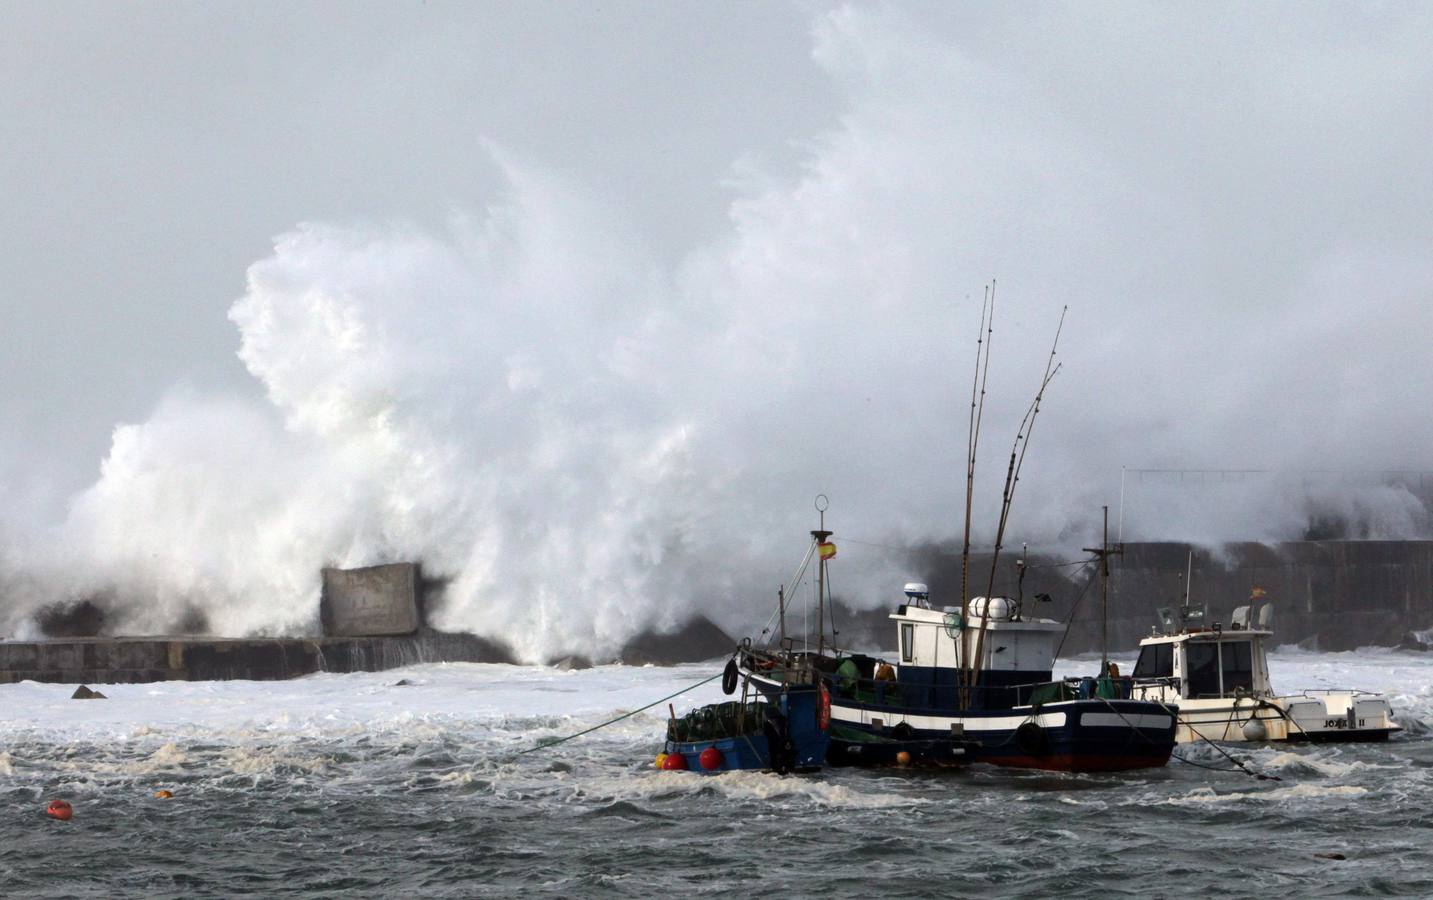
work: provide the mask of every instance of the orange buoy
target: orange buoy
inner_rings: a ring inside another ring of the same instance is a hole
[[[688,764],[684,755],[680,753],[673,753],[666,756],[662,764],[663,770],[674,770],[683,771],[688,769]]]
[[[664,768],[664,763],[668,755],[667,753],[663,752],[657,755],[655,759],[655,766],[658,770]]]
[[[896,762],[898,766],[905,767],[910,765],[911,759],[909,752],[905,751],[899,751],[896,755]]]
[[[157,791],[154,796],[161,799],[169,799],[174,796],[172,792],[166,789],[162,789]]]
[[[47,815],[58,820],[67,821],[71,819],[73,814],[73,809],[70,803],[64,800],[52,800],[49,804],[46,810]]]
[[[723,761],[723,757],[721,751],[715,747],[707,747],[699,754],[699,763],[704,770],[711,771],[722,767]]]

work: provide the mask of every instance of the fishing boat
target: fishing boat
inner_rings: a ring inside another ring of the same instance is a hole
[[[904,765],[982,762],[1005,766],[1084,772],[1128,770],[1166,765],[1175,744],[1177,709],[1173,705],[1119,696],[1119,685],[1107,678],[1053,679],[1054,645],[1066,626],[1050,619],[1026,615],[1017,601],[1011,597],[973,598],[964,617],[959,607],[934,608],[924,583],[906,584],[905,599],[890,616],[898,641],[900,659],[891,661],[836,649],[797,649],[790,638],[771,649],[743,644],[736,657],[739,669],[762,691],[776,690],[790,671],[816,672],[830,694],[831,742],[827,760],[833,765],[882,765],[905,753]],[[973,655],[985,632],[982,660],[973,675],[964,665]],[[829,543],[830,531],[812,532],[815,543]]]
[[[723,689],[728,695],[735,694],[740,682],[741,699],[703,706],[678,718],[672,710],[663,751],[657,758],[657,768],[695,771],[714,774],[738,770],[761,770],[782,774],[818,771],[825,762],[830,739],[830,695],[827,686],[811,673],[794,670],[780,673],[780,681],[769,677],[758,683],[743,674],[733,659],[723,671]]]
[[[1266,653],[1267,644],[1272,638],[1272,606],[1257,587],[1249,604],[1235,608],[1227,629],[1217,622],[1206,626],[1204,609],[1185,605],[1176,613],[1166,607],[1159,610],[1161,623],[1140,644],[1140,653],[1130,680],[1132,697],[1177,705],[1180,711],[1177,738],[1181,743],[1208,740],[1227,742],[1334,742],[1383,741],[1402,728],[1394,722],[1390,705],[1381,694],[1352,690],[1308,690],[1292,695],[1276,695],[1271,684]]]
[[[824,522],[824,498],[817,497],[821,516],[797,579],[813,558],[817,560],[817,623],[814,653],[809,642],[799,651],[785,633],[785,591],[778,591],[781,639],[775,648],[741,647],[737,665],[764,692],[781,683],[774,673],[796,670],[816,672],[831,692],[831,761],[852,763],[885,758],[882,741],[924,744],[935,752],[960,750],[960,759],[1031,768],[1077,771],[1113,771],[1166,765],[1173,749],[1177,712],[1173,705],[1121,696],[1104,663],[1098,678],[1054,680],[1055,643],[1067,625],[1026,613],[1019,599],[997,595],[994,588],[1013,498],[1045,392],[1060,368],[1055,359],[1064,316],[1062,312],[1038,391],[1020,422],[1010,454],[985,594],[972,597],[969,585],[974,479],[988,375],[994,306],[994,283],[987,290],[977,339],[968,436],[962,580],[958,603],[936,608],[924,583],[907,583],[904,602],[889,616],[896,632],[899,660],[888,661],[827,648],[824,626],[826,567],[837,551]],[[1109,542],[1107,508],[1105,539],[1092,558],[1101,562],[1102,584],[1108,577]]]

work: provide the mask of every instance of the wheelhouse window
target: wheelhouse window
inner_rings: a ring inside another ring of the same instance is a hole
[[[1186,671],[1188,679],[1188,695],[1193,698],[1208,697],[1216,697],[1220,696],[1218,644],[1192,641],[1185,644]]]
[[[900,633],[901,637],[901,653],[903,662],[913,662],[913,636],[914,626],[911,624],[902,624]]]
[[[1221,647],[1221,666],[1223,674],[1223,692],[1227,695],[1231,695],[1238,689],[1253,691],[1252,653],[1250,641],[1237,641],[1235,642],[1224,642]]]
[[[1133,674],[1134,678],[1167,678],[1173,676],[1173,643],[1161,643],[1144,646],[1136,663]]]

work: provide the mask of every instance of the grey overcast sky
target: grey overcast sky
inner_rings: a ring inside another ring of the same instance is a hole
[[[271,238],[302,221],[440,220],[455,208],[483,208],[499,187],[483,142],[492,141],[531,163],[565,172],[627,208],[659,251],[675,256],[722,225],[729,196],[723,185],[733,161],[750,153],[777,165],[795,156],[791,144],[830,126],[839,111],[833,87],[811,60],[811,10],[786,3],[70,3],[38,4],[4,1],[0,38],[0,191],[6,210],[0,221],[0,308],[7,323],[0,348],[6,466],[75,490],[94,478],[114,424],[142,418],[176,380],[243,391],[251,382],[236,359],[237,339],[224,311],[243,291],[244,270],[271,248]]]
[[[994,395],[979,521],[993,521],[1003,457],[1063,306],[1072,308],[1015,521],[1023,540],[1075,547],[1119,490],[1121,466],[1348,471],[1432,469],[1433,201],[1433,6],[1425,4],[863,3],[0,3],[0,504],[0,629],[55,601],[110,596],[132,629],[163,630],[198,605],[215,629],[235,633],[311,628],[318,566],[413,558],[454,579],[446,623],[506,637],[530,655],[615,643],[643,622],[756,589],[734,570],[714,577],[703,547],[723,545],[765,584],[786,559],[774,535],[802,532],[816,491],[870,543],[950,539],[958,526],[968,368],[984,283],[999,278]],[[1402,483],[1233,481],[1197,498],[1142,479],[1133,487],[1129,536],[1204,540],[1298,537],[1314,518],[1341,517],[1366,536],[1429,534],[1428,497]],[[878,563],[843,549],[848,588],[876,584]]]

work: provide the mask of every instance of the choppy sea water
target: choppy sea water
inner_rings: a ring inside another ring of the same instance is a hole
[[[473,664],[428,665],[375,674],[321,675],[280,683],[238,682],[103,686],[107,701],[72,701],[73,685],[0,685],[0,892],[9,897],[388,895],[413,892],[430,898],[525,894],[567,896],[1252,896],[1433,895],[1433,739],[1420,722],[1433,719],[1433,657],[1383,650],[1357,654],[1276,653],[1270,663],[1277,689],[1351,687],[1386,691],[1410,733],[1385,745],[1233,749],[1248,766],[1279,781],[1173,762],[1162,770],[1106,775],[1036,773],[977,766],[941,773],[833,770],[812,777],[735,773],[714,777],[652,769],[667,711],[659,707],[558,747],[516,757],[543,738],[572,734],[716,673],[720,664],[664,668],[604,667],[583,671]],[[1176,752],[1218,770],[1229,764],[1208,747],[1182,747]],[[714,682],[675,700],[678,711],[722,696]],[[52,797],[72,801],[74,820],[60,823],[43,815]],[[1094,662],[1063,661],[1060,675],[1095,669]]]

